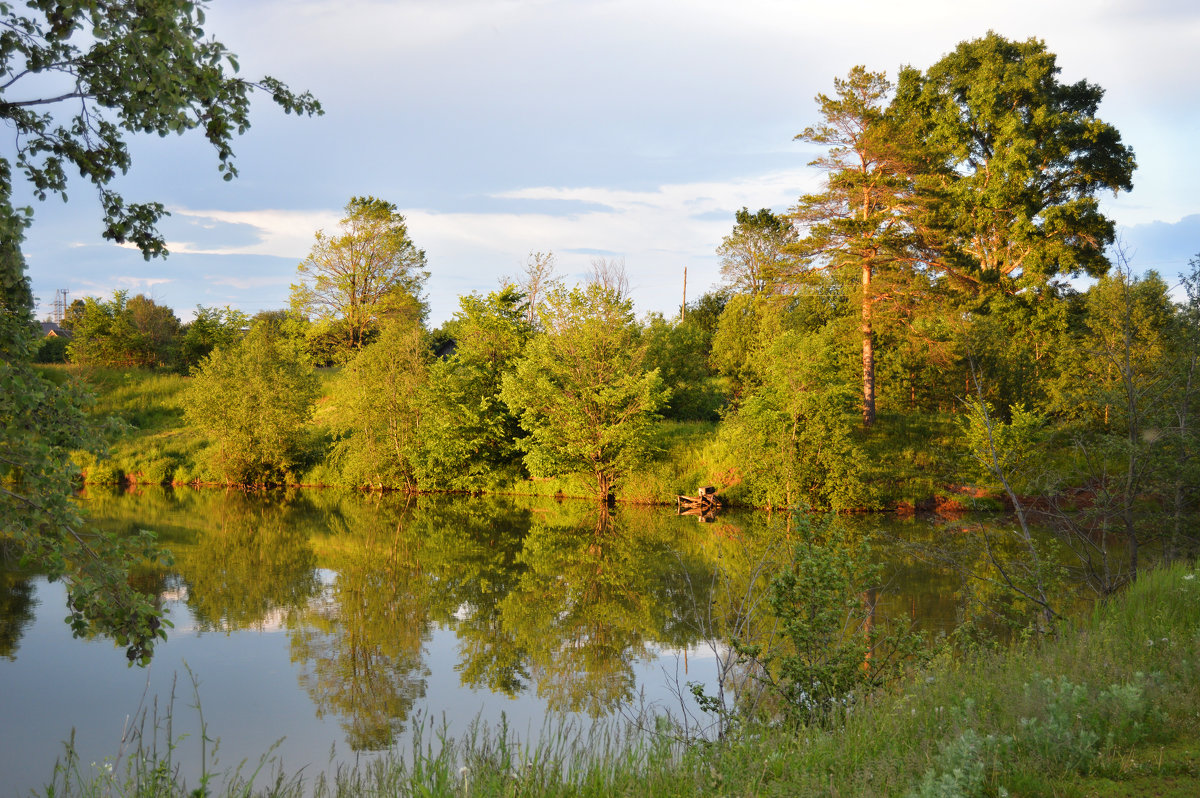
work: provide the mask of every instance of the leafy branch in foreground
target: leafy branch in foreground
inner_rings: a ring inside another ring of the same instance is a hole
[[[133,165],[126,138],[136,133],[178,134],[198,128],[217,152],[218,170],[227,181],[236,175],[231,140],[248,129],[251,96],[263,90],[287,113],[321,114],[319,103],[308,93],[296,94],[275,78],[239,79],[236,56],[204,32],[204,4],[190,0],[83,0],[68,3],[27,0],[21,15],[12,3],[0,2],[0,119],[11,132],[15,162],[34,197],[66,196],[69,172],[75,170],[97,190],[103,217],[103,237],[116,243],[134,243],[146,258],[168,253],[155,224],[167,213],[161,202],[129,203],[110,185]],[[159,610],[128,584],[128,570],[138,556],[159,559],[151,535],[123,539],[87,530],[72,496],[77,476],[70,463],[70,451],[94,446],[97,437],[83,416],[83,395],[74,386],[53,383],[31,367],[38,346],[32,296],[20,247],[33,210],[14,207],[13,165],[7,157],[0,157],[0,484],[0,509],[6,521],[0,537],[13,541],[27,562],[68,583],[71,625],[78,635],[94,628],[111,634],[127,648],[131,660],[148,661],[155,640],[165,635]]]
[[[89,395],[74,381],[59,385],[48,380],[30,364],[37,340],[28,307],[5,302],[0,312],[0,418],[0,510],[6,522],[0,540],[8,540],[20,554],[23,564],[39,566],[51,580],[64,579],[68,586],[68,621],[77,637],[99,630],[112,636],[119,645],[126,646],[130,661],[148,662],[156,640],[165,637],[164,625],[169,626],[155,605],[126,581],[129,564],[139,560],[164,561],[152,534],[145,532],[125,538],[102,534],[88,527],[73,494],[78,475],[69,457],[72,449],[99,449],[99,429],[83,413]],[[12,246],[2,253],[6,276],[19,275],[20,253]]]

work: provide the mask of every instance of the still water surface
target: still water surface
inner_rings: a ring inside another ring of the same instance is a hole
[[[185,773],[195,773],[200,759],[199,706],[210,737],[218,739],[218,771],[272,751],[286,771],[313,773],[409,746],[412,724],[426,717],[460,735],[475,718],[534,738],[548,720],[583,724],[636,712],[638,707],[695,711],[686,683],[714,684],[722,623],[744,613],[747,597],[762,592],[771,563],[783,561],[799,533],[788,516],[730,512],[707,524],[660,508],[599,509],[591,504],[515,498],[382,497],[327,491],[275,494],[160,489],[83,497],[100,527],[154,530],[175,556],[172,570],[138,574],[141,587],[158,596],[175,626],[147,669],[127,667],[123,652],[104,639],[73,640],[66,624],[64,589],[35,575],[0,570],[0,796],[25,795],[46,783],[71,734],[86,771],[122,754],[122,735],[142,714],[163,719],[174,692],[171,735]],[[958,577],[929,565],[897,541],[929,539],[952,533],[927,521],[856,518],[842,520],[856,537],[884,526],[895,543],[873,549],[885,565],[884,589],[872,595],[881,616],[910,622],[933,633],[949,631],[962,615]]]

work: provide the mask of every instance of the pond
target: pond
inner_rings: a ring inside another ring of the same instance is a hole
[[[92,493],[83,497],[97,525],[111,530],[153,529],[174,555],[171,570],[137,573],[138,583],[162,602],[174,627],[148,668],[128,667],[123,652],[106,639],[71,639],[62,585],[10,568],[0,574],[0,795],[23,795],[46,784],[70,737],[86,772],[96,772],[127,752],[130,727],[160,725],[185,773],[197,774],[202,754],[221,772],[270,752],[287,772],[317,772],[411,746],[413,724],[429,722],[461,735],[476,718],[533,739],[548,722],[590,723],[626,717],[640,710],[690,712],[701,720],[687,683],[715,684],[720,641],[731,618],[743,619],[801,533],[790,515],[728,512],[708,523],[661,508],[600,508],[593,504],[512,497],[396,497],[329,491],[273,493],[148,489],[125,493]],[[930,521],[867,517],[841,519],[852,539],[884,527],[891,541],[871,549],[884,565],[883,588],[870,594],[877,613],[935,633],[950,631],[969,611],[957,572],[928,565],[913,546],[957,532]]]

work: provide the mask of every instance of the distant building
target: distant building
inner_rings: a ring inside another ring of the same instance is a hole
[[[63,329],[56,323],[52,321],[41,321],[42,333],[44,337],[53,337],[72,338],[70,331]]]

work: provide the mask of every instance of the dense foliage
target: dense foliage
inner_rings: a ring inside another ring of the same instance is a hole
[[[185,402],[185,421],[211,438],[210,457],[215,470],[225,481],[242,484],[276,484],[287,480],[303,458],[306,426],[318,393],[316,377],[304,354],[291,342],[278,335],[268,325],[257,325],[236,345],[215,350],[195,369]]]

